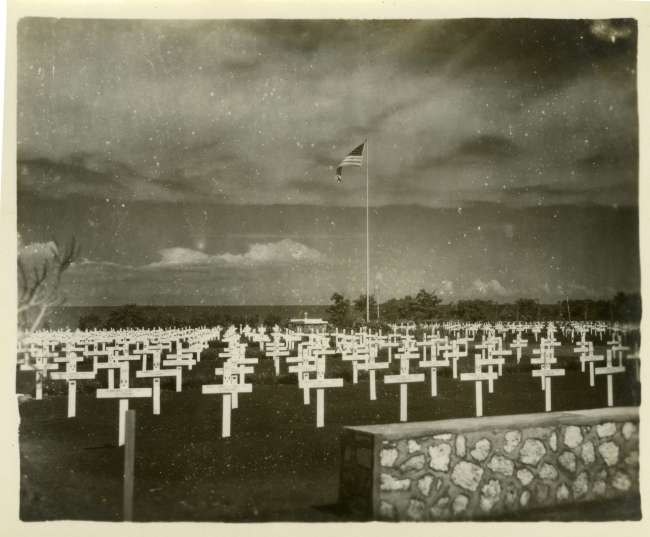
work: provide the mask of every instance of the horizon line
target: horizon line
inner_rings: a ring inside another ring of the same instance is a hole
[[[550,204],[544,204],[530,203],[520,204],[503,201],[492,201],[470,200],[468,201],[460,201],[454,204],[436,205],[427,205],[420,203],[392,203],[369,205],[371,210],[391,208],[406,208],[428,210],[446,210],[471,209],[483,206],[498,206],[513,210],[530,210],[553,209],[570,207],[577,209],[640,210],[639,200],[635,203],[607,203],[593,202],[565,203],[557,202]],[[211,206],[215,207],[232,206],[238,207],[291,208],[295,207],[314,208],[325,208],[349,210],[366,210],[365,205],[346,205],[310,203],[247,203],[234,201],[228,202],[212,202],[208,199],[201,200],[169,200],[159,199],[151,200],[117,197],[109,201],[136,204],[185,205]],[[31,196],[37,198],[41,201],[67,202],[73,199],[104,201],[106,200],[92,195],[72,194],[61,197],[44,196],[35,191],[16,191],[16,203],[22,197]]]

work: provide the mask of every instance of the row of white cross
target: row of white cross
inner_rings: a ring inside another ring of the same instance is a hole
[[[119,399],[119,422],[118,445],[124,444],[125,418],[131,398],[152,398],[153,414],[160,414],[160,380],[164,377],[176,377],[176,391],[182,391],[182,367],[190,369],[200,360],[201,352],[208,346],[208,342],[218,336],[218,330],[199,329],[172,331],[160,334],[156,332],[138,331],[116,335],[110,331],[70,333],[60,343],[49,333],[36,333],[23,340],[18,350],[20,370],[35,372],[35,399],[41,399],[43,382],[49,372],[52,379],[67,381],[68,395],[68,417],[76,417],[76,397],[77,381],[95,379],[100,370],[107,370],[107,387],[95,390],[97,399]],[[130,387],[130,366],[132,362],[140,363],[140,369],[136,371],[136,377],[152,379],[152,387]],[[92,360],[92,371],[77,371],[77,365],[88,358]],[[119,385],[115,387],[115,374],[117,370]],[[65,371],[58,370],[59,364],[65,364]],[[151,358],[152,368],[148,368],[148,358]]]
[[[326,360],[329,356],[340,355],[341,360],[352,364],[352,383],[358,383],[358,371],[368,371],[370,400],[376,400],[376,371],[390,368],[393,348],[397,351],[396,358],[400,365],[399,375],[384,375],[384,384],[400,384],[400,421],[408,421],[408,384],[416,382],[424,382],[425,374],[410,371],[410,361],[417,361],[419,367],[429,371],[432,398],[437,395],[437,372],[439,368],[452,366],[452,377],[458,378],[458,359],[468,356],[470,338],[451,339],[437,335],[424,337],[422,341],[417,341],[407,333],[401,338],[366,332],[348,334],[340,333],[308,336],[311,341],[295,344],[298,340],[293,333],[283,333],[276,328],[271,335],[248,333],[250,340],[259,342],[267,358],[273,359],[276,375],[280,374],[282,357],[287,362],[289,373],[297,374],[299,388],[303,389],[305,405],[310,403],[310,389],[317,389],[317,427],[324,427],[324,389],[342,387],[343,378],[325,378]],[[476,416],[483,415],[482,383],[487,380],[489,393],[493,392],[495,380],[501,376],[505,358],[515,351],[518,364],[521,358],[522,349],[527,346],[527,340],[518,332],[508,351],[504,348],[503,339],[492,331],[485,333],[482,342],[475,344],[473,349],[482,351],[474,355],[475,367],[473,372],[460,374],[460,381],[475,381],[476,405]],[[555,328],[553,324],[546,326],[547,337],[541,337],[540,348],[532,351],[538,356],[531,359],[532,365],[540,365],[532,373],[534,377],[540,377],[542,389],[545,393],[546,410],[551,411],[552,376],[564,376],[565,370],[551,367],[557,362],[553,350],[561,344],[555,340]],[[608,378],[608,405],[613,406],[612,374],[624,372],[624,365],[614,366],[610,363],[605,368],[597,368],[596,374],[606,374]],[[612,345],[612,353],[628,349],[620,344],[620,338],[607,343]],[[388,361],[377,361],[379,348],[388,349]],[[234,345],[239,345],[237,332],[233,330],[231,336],[235,341]],[[297,356],[290,356],[295,346]],[[330,348],[330,342],[333,338],[335,348]],[[224,401],[224,412],[227,406]]]
[[[504,322],[500,321],[494,322],[470,322],[447,321],[432,323],[418,323],[412,322],[389,325],[393,333],[409,333],[418,330],[430,331],[432,333],[439,331],[458,337],[460,333],[472,338],[479,332],[493,331],[498,335],[504,335],[510,332],[532,332],[537,342],[540,334],[545,331],[548,325],[552,324],[555,330],[562,332],[564,336],[573,339],[583,331],[602,340],[606,335],[612,333],[625,335],[629,333],[638,331],[638,325],[631,323],[611,323],[602,321],[544,322],[540,321],[528,322],[516,321]]]
[[[471,327],[454,339],[439,333],[425,334],[419,342],[408,330],[387,335],[364,330],[356,332],[336,332],[329,334],[298,334],[275,327],[269,335],[264,329],[236,328],[232,326],[221,335],[222,328],[145,331],[116,331],[37,333],[23,340],[19,349],[19,369],[36,373],[36,399],[42,398],[42,381],[49,373],[53,379],[64,380],[68,382],[68,417],[74,417],[76,412],[76,384],[78,380],[95,379],[99,370],[106,369],[108,387],[97,389],[96,397],[119,399],[119,444],[124,442],[124,418],[130,398],[152,398],[154,414],[160,414],[160,379],[166,377],[176,378],[176,391],[182,391],[182,367],[190,369],[201,359],[201,353],[211,340],[221,340],[228,345],[218,356],[224,359],[223,366],[215,369],[215,376],[221,377],[221,383],[202,385],[202,394],[222,394],[222,437],[231,436],[231,411],[238,408],[238,393],[252,393],[253,385],[246,381],[246,374],[253,374],[259,359],[246,357],[247,346],[251,343],[259,345],[265,356],[273,360],[276,375],[281,374],[281,359],[287,363],[289,373],[296,374],[305,404],[310,404],[310,390],[316,389],[316,427],[324,427],[325,390],[343,386],[343,378],[326,378],[327,359],[335,355],[352,364],[352,383],[357,384],[359,371],[368,371],[370,400],[376,400],[377,371],[388,369],[394,357],[399,363],[399,374],[384,374],[384,384],[400,384],[400,421],[408,421],[408,384],[425,381],[425,373],[429,375],[432,398],[438,394],[437,369],[452,367],[452,378],[475,383],[476,416],[483,416],[483,382],[488,382],[488,392],[493,393],[494,383],[501,375],[506,356],[515,356],[518,364],[529,341],[521,336],[526,329],[534,333],[537,328],[517,323],[515,337],[506,350],[503,337],[494,326],[482,327],[482,339],[474,344],[474,371],[458,374],[458,361],[469,356],[469,346],[476,336]],[[593,327],[581,326],[571,329],[581,337],[576,348],[583,373],[588,363],[590,386],[594,386],[594,375],[607,375],[608,406],[613,406],[613,374],[624,373],[623,356],[629,348],[621,344],[621,331],[613,332],[605,356],[594,355],[594,343],[586,339],[587,333],[598,334]],[[565,374],[564,369],[555,368],[555,348],[561,344],[555,338],[557,328],[549,322],[537,348],[532,350],[531,364],[538,366],[531,374],[540,378],[547,412],[551,410],[551,379]],[[141,363],[135,377],[152,379],[152,387],[131,387],[129,382],[130,362]],[[77,371],[77,365],[85,359],[92,359],[92,371]],[[378,361],[379,349],[387,349],[388,361]],[[413,372],[410,364],[415,363],[426,372]],[[119,386],[115,387],[114,373],[119,370]],[[605,366],[595,367],[595,363],[603,361]],[[65,363],[65,371],[57,369]],[[510,332],[514,327],[505,325]],[[637,354],[626,358],[639,358]]]

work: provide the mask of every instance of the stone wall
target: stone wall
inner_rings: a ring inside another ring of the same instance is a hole
[[[494,517],[517,511],[549,507],[559,504],[615,498],[639,493],[639,460],[638,409],[633,407],[478,418],[346,428],[342,437],[342,456],[340,502],[359,516],[381,520],[446,520]]]

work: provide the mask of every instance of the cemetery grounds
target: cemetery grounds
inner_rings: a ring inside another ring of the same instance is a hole
[[[202,394],[201,385],[215,382],[214,368],[224,364],[217,354],[227,348],[224,341],[211,341],[192,370],[183,372],[182,392],[176,392],[173,378],[161,379],[161,413],[153,416],[151,398],[130,400],[130,408],[136,409],[134,519],[138,521],[339,521],[352,519],[337,506],[340,459],[340,435],[343,426],[394,423],[400,421],[400,386],[383,383],[382,375],[399,373],[397,360],[377,376],[377,400],[369,401],[368,373],[360,370],[358,384],[352,384],[352,365],[335,356],[327,361],[327,377],[344,379],[343,387],[326,390],[324,427],[317,429],[314,396],[310,405],[303,404],[303,393],[282,359],[280,374],[275,374],[273,360],[264,357],[257,344],[247,345],[246,356],[260,360],[246,380],[253,385],[252,392],[239,395],[238,408],[232,410],[232,436],[221,438],[222,396]],[[118,405],[116,400],[95,398],[95,389],[106,385],[106,371],[100,371],[94,380],[78,381],[75,418],[66,418],[67,400],[65,382],[46,379],[42,401],[27,395],[20,396],[20,518],[26,521],[69,519],[117,521],[122,518],[122,473],[124,452],[117,442]],[[491,394],[483,388],[483,412],[485,416],[544,412],[545,399],[538,379],[531,376],[532,349],[539,347],[528,332],[529,343],[519,364],[509,356]],[[475,416],[475,384],[451,378],[450,368],[438,370],[437,396],[431,397],[430,379],[409,385],[407,421],[424,421]],[[607,407],[606,377],[597,375],[594,388],[589,386],[589,375],[581,371],[572,340],[560,333],[556,367],[565,368],[565,375],[553,379],[552,410],[573,410]],[[610,510],[587,505],[563,512],[551,511],[535,515],[548,520],[639,518],[639,503],[615,506]],[[629,366],[623,375],[613,375],[615,406],[640,405],[640,385]],[[17,393],[34,395],[34,373],[17,371]],[[475,370],[470,357],[458,362],[459,374]],[[136,378],[132,367],[131,386],[151,386],[151,379]],[[606,354],[605,338],[595,339],[594,354]],[[386,361],[388,349],[381,349],[376,361]],[[468,349],[472,357],[478,338]]]

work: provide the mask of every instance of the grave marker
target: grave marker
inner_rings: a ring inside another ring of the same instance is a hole
[[[161,369],[161,351],[159,347],[142,353],[144,359],[148,353],[152,356],[152,370],[143,369],[145,370],[136,371],[136,378],[152,378],[152,397],[153,415],[160,415],[160,393],[161,387],[160,385],[162,377],[176,377],[176,385],[178,385],[179,379],[181,373],[176,369]]]
[[[239,374],[252,373],[254,368],[244,365],[236,364],[229,360],[224,362],[223,367],[215,369],[215,374],[223,378],[223,384],[206,384],[202,385],[202,394],[222,394],[222,438],[230,437],[231,433],[231,412],[233,408],[232,401],[234,393],[252,393],[252,384],[239,381]],[[241,368],[241,372],[236,371]]]
[[[377,347],[371,347],[369,357],[367,361],[362,363],[358,366],[360,370],[365,370],[369,372],[369,391],[370,389],[369,397],[371,401],[376,400],[376,371],[382,369],[387,369],[391,365],[387,362],[377,362],[376,360],[378,353]]]
[[[278,376],[280,375],[280,358],[289,356],[290,353],[287,347],[281,342],[279,337],[271,342],[267,343],[264,351],[266,356],[273,359],[274,365],[275,375]]]
[[[469,381],[475,383],[475,400],[476,416],[479,417],[483,416],[483,403],[482,382],[485,381],[491,382],[497,378],[497,373],[491,370],[487,372],[482,371],[481,364],[482,360],[480,352],[474,355],[475,359],[475,363],[474,372],[470,373],[460,373],[460,381]]]
[[[432,352],[429,360],[426,359],[426,352],[425,355],[425,359],[419,362],[419,367],[425,369],[429,369],[430,373],[431,391],[431,396],[433,397],[437,396],[437,372],[438,368],[450,366],[449,359],[446,355],[448,351],[443,351],[443,359],[438,359],[436,350],[432,346]]]
[[[352,384],[358,384],[358,372],[359,364],[367,362],[369,359],[369,351],[368,347],[362,344],[356,344],[341,348],[342,360],[343,361],[352,363]]]
[[[81,372],[77,371],[77,363],[83,362],[84,358],[77,356],[77,352],[67,352],[65,358],[56,358],[55,362],[66,363],[66,371],[51,372],[51,378],[58,380],[67,380],[67,393],[68,399],[67,418],[76,417],[76,388],[77,380],[86,380],[95,378],[95,374],[93,371],[87,372]]]
[[[400,384],[400,421],[405,422],[408,418],[408,384],[416,382],[424,382],[426,376],[422,373],[411,373],[409,370],[411,360],[419,360],[420,356],[416,350],[404,347],[397,353],[396,357],[399,361],[400,365],[400,374],[396,375],[384,375],[384,383],[389,384]]]
[[[152,388],[132,388],[129,384],[129,361],[124,361],[119,364],[120,376],[120,383],[118,388],[97,389],[96,394],[97,398],[119,399],[119,407],[118,446],[124,445],[125,439],[125,415],[128,410],[130,398],[145,398],[152,397]]]
[[[311,389],[316,389],[317,400],[316,404],[317,408],[316,427],[320,428],[324,427],[324,421],[325,403],[324,399],[325,393],[324,389],[331,388],[343,387],[343,378],[325,378],[325,373],[326,355],[320,351],[316,357],[316,379],[309,378],[303,381],[303,387],[308,390]]]
[[[621,365],[614,366],[612,362],[612,350],[606,350],[606,366],[602,367],[595,367],[595,375],[606,375],[607,379],[607,403],[609,407],[613,406],[613,374],[620,374],[625,372],[625,367]]]
[[[587,363],[589,366],[589,385],[594,388],[595,385],[595,369],[594,369],[596,362],[601,362],[606,358],[602,355],[594,355],[594,349],[593,342],[590,341],[586,343],[587,351],[581,354],[579,359],[581,363],[582,368],[583,372]]]
[[[458,338],[451,341],[452,349],[444,352],[444,358],[452,360],[452,378],[457,379],[458,377],[458,362],[460,358],[464,358],[468,356],[469,344],[469,338]],[[463,350],[460,349],[464,346]]]
[[[43,392],[43,381],[47,376],[49,371],[56,370],[58,369],[58,365],[53,363],[49,363],[48,358],[52,355],[45,353],[43,349],[35,351],[37,353],[30,357],[29,361],[20,365],[20,371],[33,371],[35,374],[35,400],[42,400]]]
[[[551,379],[555,376],[564,376],[566,371],[562,368],[554,369],[549,365],[532,371],[532,377],[540,377],[545,387],[543,391],[545,391],[545,411],[549,413],[552,409],[551,392]]]
[[[522,356],[522,350],[528,346],[528,339],[524,339],[520,336],[522,336],[521,331],[517,331],[517,335],[510,345],[510,349],[516,349],[516,363],[519,364]]]
[[[540,356],[536,357],[531,357],[531,365],[540,365],[540,367],[544,367],[547,365],[553,364],[557,361],[554,355],[554,348],[561,345],[561,343],[552,339],[542,337],[540,343],[540,349],[533,349],[532,353]],[[542,391],[544,391],[546,387],[545,377],[540,377]]]

